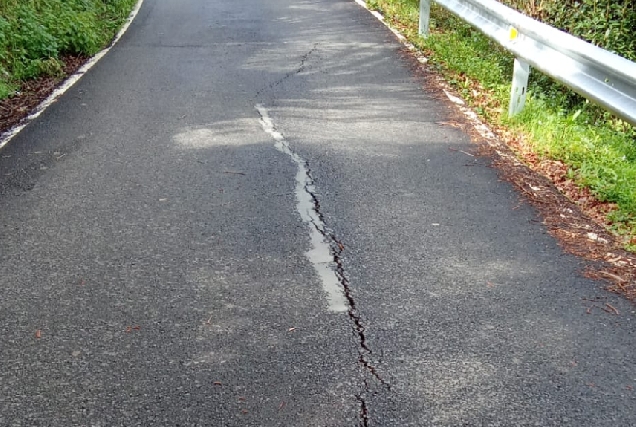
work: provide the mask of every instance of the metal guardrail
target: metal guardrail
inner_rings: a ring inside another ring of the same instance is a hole
[[[636,63],[593,45],[548,25],[532,19],[494,0],[435,0],[437,3],[479,29],[516,56],[509,114],[513,115],[521,111],[525,102],[530,65],[566,85],[576,92],[609,110],[633,125],[636,125]],[[431,0],[420,0],[420,34],[426,35],[428,31]]]

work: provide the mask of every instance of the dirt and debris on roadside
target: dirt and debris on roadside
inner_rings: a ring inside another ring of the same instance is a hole
[[[490,141],[488,147],[483,149],[483,153],[494,158],[494,165],[499,171],[501,178],[509,182],[521,192],[526,200],[539,211],[550,234],[554,236],[565,251],[589,261],[583,274],[588,277],[609,282],[607,290],[621,294],[636,303],[636,255],[624,250],[622,241],[607,231],[605,222],[606,216],[614,207],[609,203],[602,203],[595,199],[588,190],[580,187],[563,177],[564,166],[560,162],[544,160],[534,164],[523,158],[524,163],[511,161],[510,157],[499,155],[505,149],[512,155],[510,147],[494,147]],[[555,170],[559,171],[556,176],[549,173]]]
[[[568,167],[561,162],[542,158],[532,151],[521,136],[503,127],[485,125],[469,107],[462,103],[461,98],[432,65],[421,65],[405,47],[403,54],[428,93],[448,106],[451,113],[451,125],[462,129],[477,146],[474,154],[492,159],[492,164],[497,170],[501,179],[511,183],[521,195],[522,201],[528,202],[540,213],[543,224],[566,252],[586,260],[587,265],[582,273],[587,277],[605,282],[608,291],[622,295],[632,302],[636,302],[636,254],[624,250],[624,241],[609,232],[607,215],[617,208],[615,204],[598,201],[587,188],[580,187],[568,177]],[[459,100],[454,102],[451,98]]]
[[[19,124],[28,116],[30,112],[49,96],[61,82],[74,73],[88,60],[88,57],[82,56],[67,56],[61,58],[64,65],[61,76],[45,76],[23,82],[18,90],[16,95],[6,99],[0,100],[0,134]]]

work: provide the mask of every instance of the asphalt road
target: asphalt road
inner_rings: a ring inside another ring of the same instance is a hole
[[[351,0],[148,0],[119,44],[78,83],[0,152],[0,426],[636,426],[636,382],[633,307],[581,276],[582,262],[564,253],[510,186],[499,180],[488,159],[466,156],[474,147],[460,130],[443,124],[453,114],[447,104],[426,91],[391,32]],[[600,309],[607,301],[621,312],[615,316]]]

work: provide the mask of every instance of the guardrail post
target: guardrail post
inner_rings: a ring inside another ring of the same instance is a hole
[[[429,32],[430,12],[431,0],[420,0],[419,24],[419,34],[423,36],[427,36]]]
[[[518,58],[514,60],[514,68],[513,77],[509,107],[509,118],[521,112],[525,104],[527,93],[528,82],[530,71],[530,67],[528,63]]]

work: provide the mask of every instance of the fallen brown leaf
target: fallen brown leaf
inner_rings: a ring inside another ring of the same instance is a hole
[[[619,314],[619,311],[614,307],[610,304],[608,303],[606,303],[606,306],[610,309],[617,315]]]
[[[458,152],[462,153],[471,157],[475,157],[475,155],[462,150],[457,149],[450,147],[449,146],[449,151]]]
[[[618,283],[622,283],[626,282],[626,280],[616,275],[606,271],[602,271],[598,274],[600,274],[606,277],[614,280]],[[617,260],[613,261],[616,262]]]

